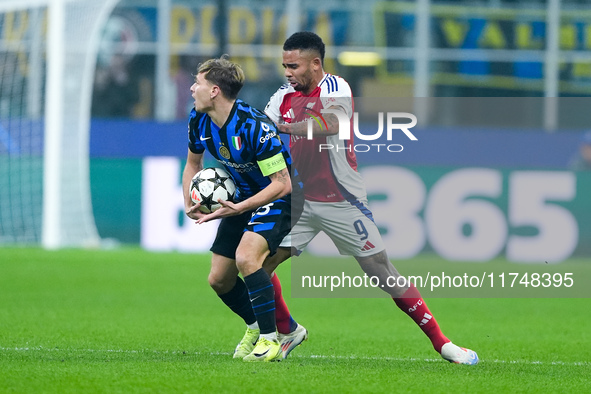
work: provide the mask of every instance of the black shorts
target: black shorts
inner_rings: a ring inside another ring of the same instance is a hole
[[[217,234],[210,251],[217,254],[231,259],[235,259],[235,253],[238,246],[245,231],[252,231],[264,237],[267,241],[269,250],[271,255],[275,254],[276,250],[283,239],[290,231],[301,215],[303,208],[303,196],[299,188],[296,193],[289,194],[255,210],[246,212],[240,215],[227,217],[222,219],[217,231]]]

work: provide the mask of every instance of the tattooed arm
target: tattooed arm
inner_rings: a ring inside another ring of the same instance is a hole
[[[337,134],[339,131],[339,122],[338,117],[334,114],[326,113],[323,114],[323,118],[326,123],[326,127],[323,123],[314,122],[316,121],[311,122],[313,136],[325,136]],[[306,136],[308,131],[308,120],[291,123],[281,123],[277,125],[278,132],[299,136]],[[328,109],[333,109],[345,112],[341,106],[333,106]]]

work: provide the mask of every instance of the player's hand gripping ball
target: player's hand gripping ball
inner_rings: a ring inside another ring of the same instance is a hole
[[[191,200],[195,203],[200,203],[199,210],[204,213],[209,213],[213,212],[221,207],[217,200],[231,201],[234,198],[236,187],[231,177],[225,169],[213,168],[205,168],[200,171],[192,178],[189,189]]]

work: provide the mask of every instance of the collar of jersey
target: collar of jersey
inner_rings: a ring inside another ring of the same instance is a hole
[[[325,72],[324,71],[323,77],[317,85],[317,87],[320,87],[323,82],[329,77],[329,74]]]
[[[224,124],[220,127],[217,126],[211,117],[210,118],[212,130],[214,130],[218,132],[223,129],[226,128],[227,124],[232,120],[236,111],[237,111],[238,101],[242,102],[241,100],[237,99],[234,102],[233,106]]]

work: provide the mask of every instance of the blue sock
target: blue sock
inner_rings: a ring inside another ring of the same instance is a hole
[[[290,316],[290,333],[296,330],[297,326],[297,322]]]
[[[245,277],[244,280],[248,289],[251,303],[254,314],[259,325],[261,335],[264,334],[274,333],[276,331],[275,312],[274,290],[270,278],[266,272],[261,268],[255,272]]]

